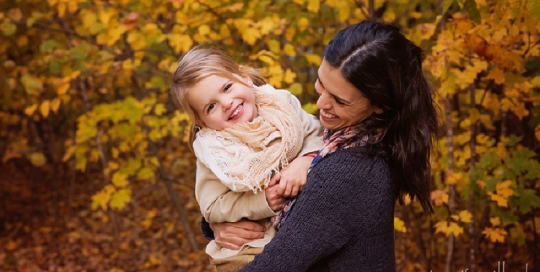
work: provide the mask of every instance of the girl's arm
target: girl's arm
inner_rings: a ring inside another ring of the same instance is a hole
[[[209,223],[220,222],[235,222],[245,218],[252,220],[257,220],[269,217],[274,216],[275,212],[271,209],[267,202],[265,192],[258,192],[256,195],[253,191],[239,192],[233,192],[225,185],[203,164],[197,160],[197,166],[195,195],[200,207],[203,216]]]

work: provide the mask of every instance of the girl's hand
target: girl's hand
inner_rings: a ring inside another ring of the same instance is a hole
[[[290,197],[295,197],[302,190],[306,183],[307,179],[307,172],[310,165],[314,158],[310,156],[303,156],[295,159],[284,169],[281,170],[281,172],[272,177],[271,184],[274,182],[279,183],[275,186],[278,187],[277,194],[285,198]]]
[[[222,247],[234,250],[238,250],[245,244],[255,239],[259,239],[263,238],[266,230],[263,226],[254,222],[246,220],[235,222],[211,223],[210,222],[210,226],[214,233],[215,240],[218,245]]]
[[[286,200],[285,197],[284,197],[279,194],[278,195],[279,188],[276,183],[275,176],[274,176],[268,186],[265,190],[265,194],[267,202],[270,208],[275,212],[280,211],[283,206]]]

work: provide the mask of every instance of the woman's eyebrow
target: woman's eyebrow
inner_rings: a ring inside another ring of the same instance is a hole
[[[321,81],[319,76],[318,75],[317,80],[318,80],[320,85],[324,88],[325,88],[325,87],[322,81]]]

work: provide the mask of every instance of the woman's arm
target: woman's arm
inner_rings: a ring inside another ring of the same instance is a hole
[[[269,244],[265,245],[265,250],[241,271],[306,271],[318,261],[342,250],[353,244],[362,236],[370,236],[379,231],[380,223],[373,223],[373,218],[381,217],[380,213],[381,209],[386,212],[382,221],[386,222],[393,219],[393,199],[391,186],[388,180],[382,180],[389,177],[382,167],[375,171],[369,166],[372,160],[360,159],[351,155],[331,158],[333,154],[319,162],[308,176],[309,181],[293,207],[287,221]],[[370,260],[353,260],[359,264]],[[393,222],[385,225],[385,232],[389,225]],[[390,234],[394,234],[391,227]]]

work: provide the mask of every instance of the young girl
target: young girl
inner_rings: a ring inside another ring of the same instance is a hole
[[[242,67],[221,50],[207,47],[196,47],[188,52],[179,62],[173,77],[172,95],[181,108],[189,114],[193,124],[191,141],[193,150],[197,158],[197,168],[195,194],[204,217],[209,223],[235,222],[245,218],[251,220],[258,220],[268,228],[265,237],[246,244],[239,251],[219,247],[213,240],[209,243],[206,250],[218,271],[236,271],[253,259],[254,255],[260,252],[275,234],[275,229],[270,226],[268,218],[273,217],[282,207],[286,197],[296,196],[306,182],[307,170],[313,158],[312,154],[322,146],[322,132],[320,123],[317,118],[303,111],[297,98],[287,91],[275,89],[266,83],[256,71]]]

